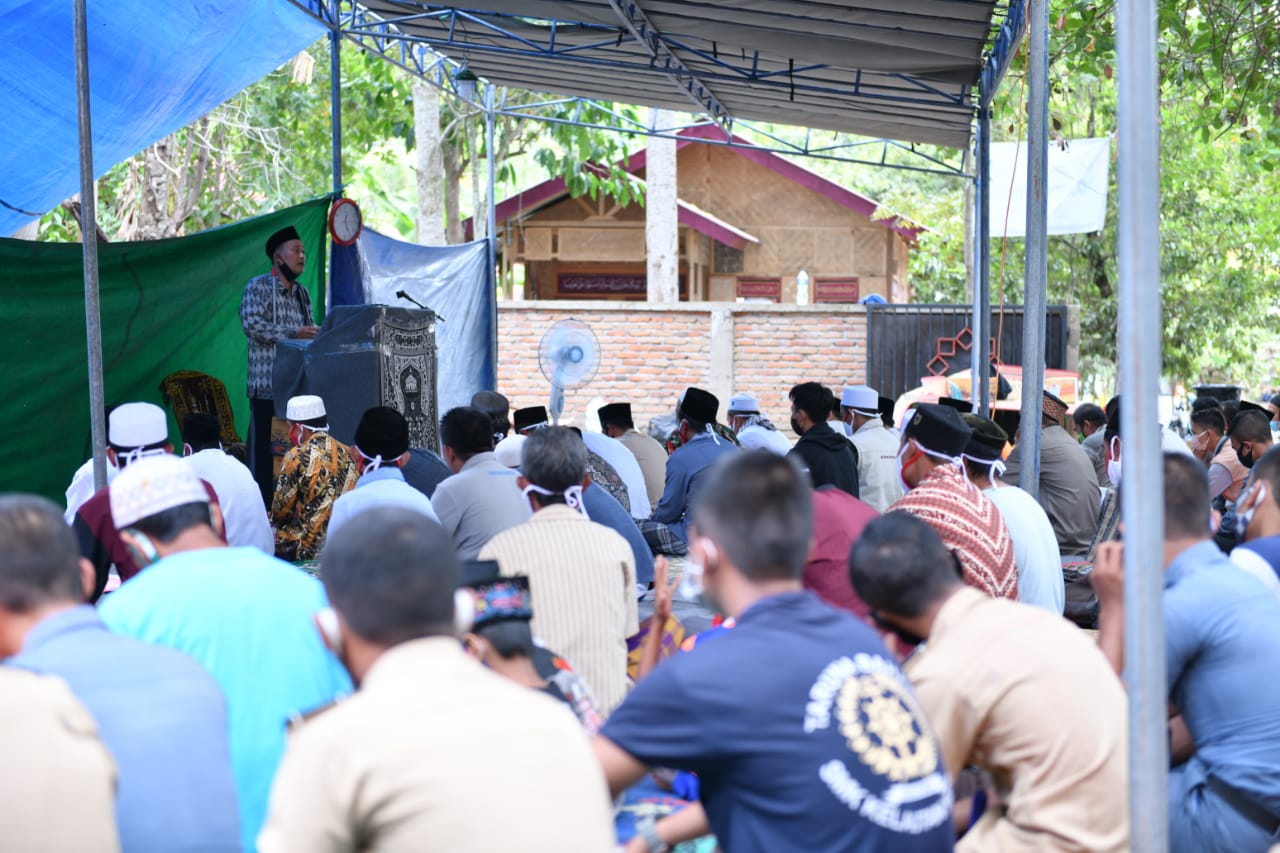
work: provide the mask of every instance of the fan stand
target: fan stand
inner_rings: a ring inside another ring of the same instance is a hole
[[[561,385],[553,383],[551,386],[551,393],[548,406],[548,411],[553,425],[558,426],[560,417],[563,412],[565,400],[564,389]]]

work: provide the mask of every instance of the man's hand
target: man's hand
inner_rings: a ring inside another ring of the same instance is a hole
[[[320,331],[320,327],[313,325],[306,325],[295,330],[294,335],[295,339],[314,339]]]
[[[1096,552],[1092,571],[1088,577],[1098,599],[1100,607],[1104,608],[1115,605],[1123,607],[1124,589],[1123,558],[1123,542],[1107,542],[1099,544]]]
[[[651,630],[656,627],[660,633],[667,620],[671,615],[675,584],[668,581],[668,564],[665,556],[659,555],[655,561],[653,615]]]

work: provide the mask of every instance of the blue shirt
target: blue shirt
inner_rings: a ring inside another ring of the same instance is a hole
[[[689,503],[708,468],[722,456],[737,451],[737,446],[723,438],[714,438],[709,434],[701,433],[675,450],[667,461],[664,492],[650,520],[664,523],[683,541],[687,541],[687,511]]]
[[[341,495],[334,501],[326,534],[326,540],[357,514],[367,509],[392,507],[403,508],[416,512],[438,523],[439,519],[426,495],[406,482],[401,470],[394,466],[383,466],[373,471],[360,475],[353,489]]]
[[[28,633],[21,652],[6,663],[12,666],[62,677],[96,720],[103,740],[116,762],[119,775],[116,811],[122,849],[129,851],[175,851],[218,853],[241,850],[240,822],[229,754],[225,701],[217,684],[197,662],[183,654],[109,632],[93,607],[81,605],[61,611],[41,621]]]
[[[185,652],[204,665],[224,691],[227,700],[231,758],[240,808],[243,849],[252,851],[265,816],[271,784],[285,745],[286,723],[291,714],[312,710],[351,690],[350,678],[322,643],[312,621],[313,614],[328,605],[320,583],[300,570],[252,548],[211,548],[173,554],[148,567],[106,599],[99,609],[105,624],[117,632]]]
[[[607,720],[601,734],[643,763],[697,772],[702,802],[721,848],[738,853],[802,850],[811,853],[872,850],[950,851],[952,791],[937,744],[905,678],[874,632],[850,614],[828,606],[810,592],[795,592],[763,599],[740,616],[733,630],[661,665],[640,683]]]
[[[1164,581],[1165,642],[1170,699],[1182,714],[1196,746],[1196,755],[1212,775],[1275,813],[1280,813],[1280,681],[1275,674],[1275,664],[1280,658],[1280,603],[1253,578],[1232,564],[1211,540],[1186,549],[1166,569]]]
[[[632,550],[635,562],[635,577],[637,583],[646,585],[652,581],[654,576],[654,556],[633,518],[611,494],[602,487],[592,486],[583,491],[584,506],[590,519],[614,530],[625,538]]]

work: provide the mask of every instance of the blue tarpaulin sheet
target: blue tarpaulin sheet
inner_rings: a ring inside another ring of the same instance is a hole
[[[261,78],[324,35],[323,25],[285,0],[118,0],[86,4],[95,177],[191,122]],[[0,57],[0,236],[10,235],[79,191],[78,131],[72,5],[68,0],[0,0],[0,18],[4,23],[4,47]]]
[[[453,246],[429,247],[400,241],[365,228],[353,251],[334,246],[330,299],[332,305],[381,304],[410,308],[413,304],[396,296],[401,289],[441,317],[435,331],[438,354],[438,411],[443,414],[453,407],[467,405],[475,391],[496,388],[496,365],[493,361],[493,320],[496,309],[496,296],[488,265],[487,243],[480,241]]]

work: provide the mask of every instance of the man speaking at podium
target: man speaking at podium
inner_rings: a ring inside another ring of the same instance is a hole
[[[248,437],[250,468],[262,492],[265,505],[270,507],[274,490],[274,481],[270,437],[274,409],[272,376],[276,342],[287,339],[314,339],[320,330],[315,324],[310,295],[297,281],[304,271],[306,259],[304,247],[296,229],[290,226],[273,233],[266,242],[265,251],[272,264],[271,272],[251,279],[245,286],[240,309],[242,326],[248,340],[247,390],[251,413]]]

